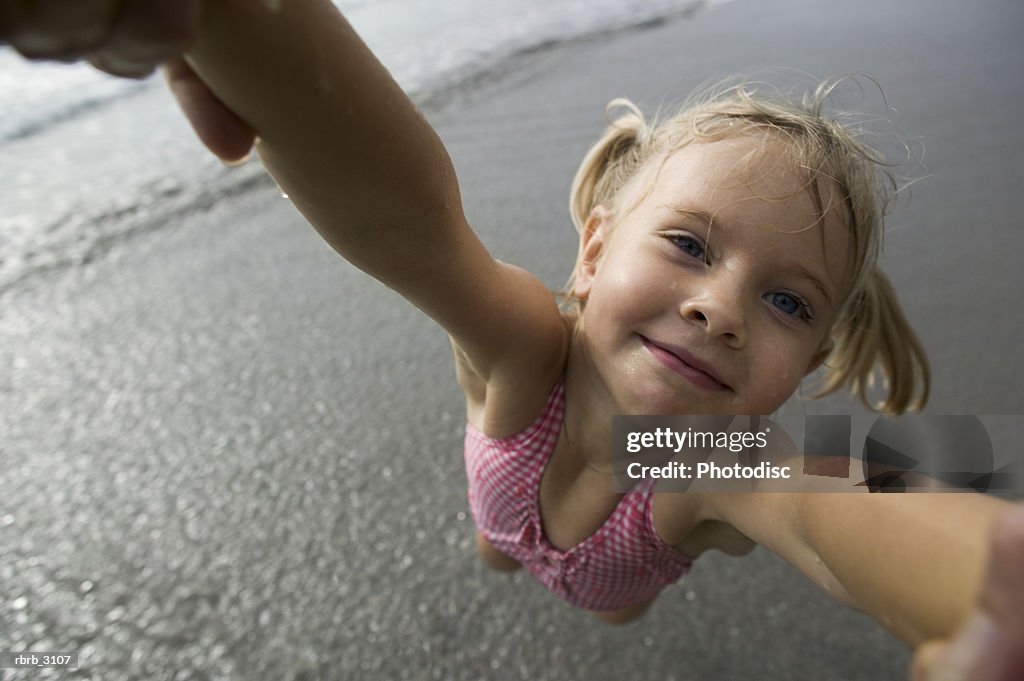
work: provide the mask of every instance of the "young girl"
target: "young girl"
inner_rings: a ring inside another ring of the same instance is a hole
[[[630,104],[582,162],[570,199],[581,242],[563,311],[546,287],[522,269],[494,260],[466,223],[451,162],[433,131],[328,0],[289,0],[277,12],[251,12],[223,2],[187,3],[188,18],[176,24],[155,9],[149,25],[179,26],[159,38],[145,31],[126,41],[134,17],[114,16],[104,2],[71,17],[66,4],[0,17],[0,34],[35,55],[70,57],[88,54],[108,71],[137,76],[177,49],[175,40],[197,29],[186,63],[175,61],[171,73],[203,138],[224,157],[240,156],[256,133],[264,165],[326,241],[344,257],[402,294],[449,332],[467,407],[466,468],[479,552],[484,562],[503,571],[523,566],[557,596],[612,623],[636,618],[706,550],[742,555],[760,544],[784,557],[835,598],[870,615],[912,646],[948,637],[966,620],[984,573],[988,531],[1004,504],[983,495],[683,494],[661,492],[650,479],[625,495],[612,490],[612,416],[619,414],[771,414],[791,396],[806,375],[825,365],[827,393],[846,386],[880,412],[922,407],[928,392],[927,360],[878,265],[882,206],[876,155],[820,112],[827,87],[808,105],[775,103],[736,88],[653,126]],[[881,396],[869,390],[876,371],[886,379]]]

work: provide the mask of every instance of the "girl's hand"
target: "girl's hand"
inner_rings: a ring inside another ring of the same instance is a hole
[[[253,10],[274,11],[281,0],[74,0],[0,0],[0,42],[7,43],[26,58],[70,62],[85,60],[107,74],[129,78],[144,78],[165,63],[168,82],[179,104],[203,143],[222,160],[230,162],[245,158],[252,146],[256,135],[250,128],[222,104],[196,76],[181,57],[195,36],[206,2],[222,2]]]
[[[989,568],[982,587],[978,608],[973,616],[949,642],[930,642],[920,647],[915,655],[911,673],[913,681],[1019,681],[1024,678],[1024,506],[1017,504],[1001,516],[993,529]]]
[[[181,56],[165,63],[163,68],[170,90],[198,136],[211,152],[226,163],[232,164],[244,161],[254,144],[256,136],[252,128],[221,102],[199,78]]]

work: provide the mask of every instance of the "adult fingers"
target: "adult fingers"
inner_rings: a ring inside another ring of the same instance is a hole
[[[123,0],[120,11],[103,46],[89,54],[89,61],[98,68],[113,75],[128,77],[142,77],[148,75],[161,63],[180,55],[188,46],[194,37],[201,16],[202,0]]]
[[[21,12],[21,4],[20,0],[0,0],[0,42],[8,42],[10,38],[17,29]]]
[[[246,9],[255,9],[263,11],[278,12],[281,8],[283,0],[225,0],[230,4]]]
[[[195,35],[205,0],[44,0],[0,0],[0,41],[6,42],[27,58],[72,61],[87,58],[99,68],[114,75],[137,77],[150,73],[156,65],[183,52]],[[277,11],[282,0],[224,0],[230,4],[253,11]]]
[[[87,58],[99,68],[114,75],[136,77],[148,74],[161,62],[179,54],[188,46],[198,26],[203,0],[51,0],[0,0],[0,37],[26,58],[71,61]]]
[[[164,71],[169,87],[199,138],[220,159],[229,163],[241,161],[250,153],[256,136],[251,127],[225,106],[199,78],[181,57],[164,64]]]
[[[78,58],[104,41],[116,16],[119,4],[118,0],[79,0],[73,3],[62,0],[0,0],[0,38],[28,58],[70,60]]]

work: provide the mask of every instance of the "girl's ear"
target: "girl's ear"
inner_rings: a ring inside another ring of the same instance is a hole
[[[580,239],[579,251],[573,289],[574,296],[581,301],[585,301],[588,297],[594,277],[596,273],[599,260],[603,252],[611,212],[603,206],[599,205],[593,208],[584,225]]]
[[[805,372],[805,376],[810,374],[821,366],[831,353],[834,348],[834,342],[830,336],[822,344],[809,363]]]

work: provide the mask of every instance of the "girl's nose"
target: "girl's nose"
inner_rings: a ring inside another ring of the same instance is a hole
[[[709,283],[700,294],[691,297],[682,303],[680,312],[684,319],[700,327],[710,336],[720,338],[729,346],[739,348],[746,344],[747,336],[746,324],[739,292],[734,288]]]

